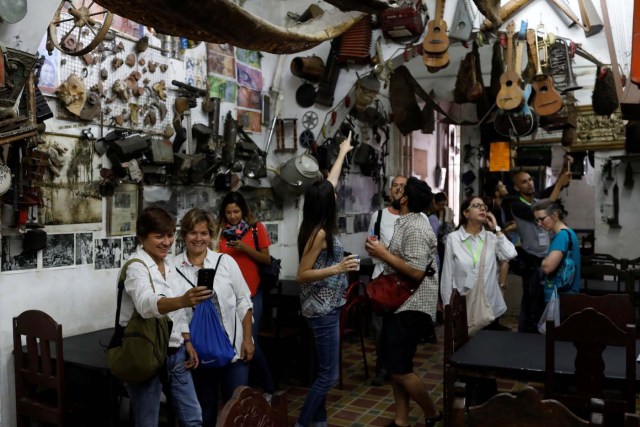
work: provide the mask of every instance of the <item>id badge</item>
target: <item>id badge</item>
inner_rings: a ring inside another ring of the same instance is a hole
[[[464,294],[465,294],[474,287],[477,281],[477,272],[470,272],[466,277],[464,285]]]
[[[544,247],[548,246],[548,234],[545,232],[541,232],[538,234],[539,244],[540,246],[544,246]]]

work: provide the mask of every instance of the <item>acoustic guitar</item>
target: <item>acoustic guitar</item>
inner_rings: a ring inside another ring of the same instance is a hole
[[[496,131],[503,136],[509,137],[516,136],[527,136],[537,129],[537,119],[528,104],[530,96],[532,92],[532,86],[528,83],[524,85],[523,96],[523,105],[518,109],[507,111],[499,111],[494,121],[494,127]],[[527,21],[522,21],[516,44],[516,54],[514,70],[521,80],[522,67],[522,60],[524,51],[527,28]]]
[[[536,113],[541,116],[548,116],[557,113],[563,106],[563,100],[561,96],[554,87],[554,82],[552,77],[543,73],[539,55],[538,37],[535,30],[527,30],[527,42],[532,54],[532,58],[536,64],[536,75],[533,81],[533,86],[536,93],[533,103],[533,107]]]
[[[422,42],[423,52],[423,61],[429,71],[434,72],[446,67],[449,63],[448,46],[449,48],[449,39],[447,33],[447,24],[444,18],[444,12],[445,0],[436,0],[436,5],[434,19],[430,20],[427,25],[427,32]]]
[[[512,19],[507,26],[507,49],[506,68],[500,78],[500,84],[501,86],[496,99],[496,104],[501,110],[508,111],[516,109],[522,106],[524,99],[521,87],[521,79],[514,69],[513,54],[513,40],[515,29],[514,21]]]

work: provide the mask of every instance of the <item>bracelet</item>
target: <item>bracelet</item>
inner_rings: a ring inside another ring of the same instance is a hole
[[[184,344],[191,342],[190,338],[184,338],[183,341]]]

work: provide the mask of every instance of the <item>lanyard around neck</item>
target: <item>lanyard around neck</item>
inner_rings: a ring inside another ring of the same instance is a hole
[[[474,272],[475,270],[479,256],[483,246],[483,242],[480,238],[480,244],[476,247],[476,251],[473,250],[470,243],[468,238],[466,241],[465,239],[465,244],[469,250],[470,253],[472,257]]]
[[[521,196],[519,196],[519,199],[528,206],[531,206],[531,203],[525,199]]]

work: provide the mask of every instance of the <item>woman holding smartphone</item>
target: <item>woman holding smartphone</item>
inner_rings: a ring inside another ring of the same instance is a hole
[[[217,420],[218,397],[221,388],[223,401],[228,401],[236,387],[248,384],[249,363],[254,356],[254,346],[251,333],[252,317],[252,306],[250,298],[250,292],[238,265],[233,258],[215,252],[210,249],[215,226],[212,216],[202,209],[194,208],[187,212],[180,222],[180,235],[185,243],[186,251],[174,257],[177,274],[187,288],[196,285],[204,285],[213,290],[212,298],[218,315],[236,353],[230,364],[220,368],[200,368],[193,372],[196,393],[202,409],[203,425],[214,427]],[[215,274],[210,270],[216,268]]]
[[[346,154],[352,149],[350,133],[348,138],[341,143],[339,154],[326,180],[314,182],[305,192],[302,222],[298,236],[298,251],[300,259],[296,280],[300,285],[300,297],[302,313],[315,337],[318,372],[315,380],[309,391],[295,425],[299,427],[327,425],[327,415],[325,403],[327,393],[337,383],[339,376],[339,323],[341,308],[346,302],[344,296],[348,283],[347,273],[359,269],[359,260],[355,254],[344,258],[344,249],[337,237],[337,211],[335,190]]]
[[[269,265],[271,261],[269,250],[271,243],[265,226],[255,218],[242,194],[238,192],[229,192],[223,199],[220,205],[218,216],[219,251],[230,255],[239,265],[245,280],[250,289],[253,308],[253,319],[252,332],[255,348],[254,358],[251,364],[251,378],[255,377],[261,380],[266,399],[270,402],[274,387],[268,363],[258,344],[258,336],[263,308],[263,291],[260,285],[259,264]]]

